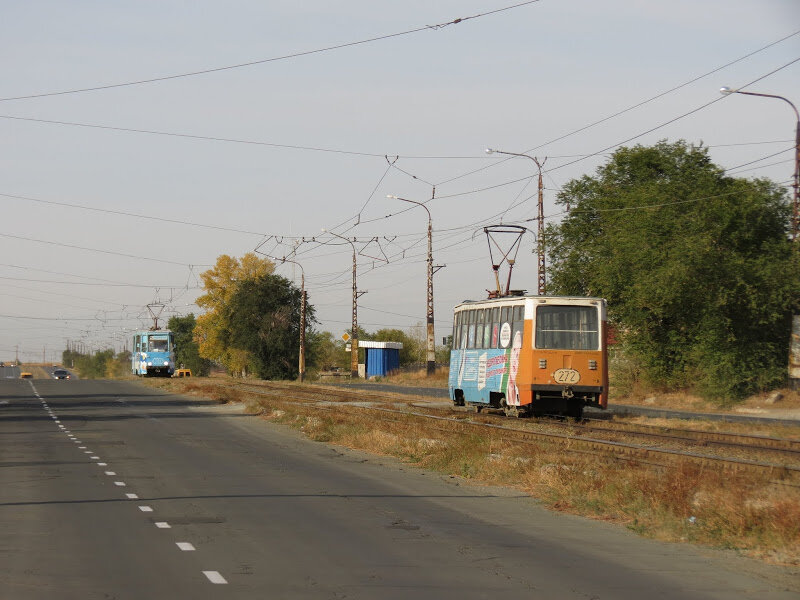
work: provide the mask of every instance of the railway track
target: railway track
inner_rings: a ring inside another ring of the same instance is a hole
[[[479,432],[502,436],[503,440],[526,444],[548,443],[562,445],[568,452],[603,453],[627,460],[633,460],[664,466],[681,462],[688,462],[706,467],[741,472],[745,471],[765,474],[787,483],[800,481],[800,441],[790,439],[725,432],[714,432],[626,423],[592,422],[576,423],[554,420],[509,423],[507,418],[489,414],[480,416],[450,409],[394,406],[392,401],[401,401],[408,405],[409,398],[402,395],[338,389],[312,385],[301,386],[276,382],[265,382],[259,385],[236,384],[238,388],[254,394],[311,404],[323,409],[370,411],[389,419],[424,419],[434,421],[439,430],[459,434],[472,434]],[[631,443],[630,438],[638,439],[642,443]],[[711,455],[704,450],[714,450]]]

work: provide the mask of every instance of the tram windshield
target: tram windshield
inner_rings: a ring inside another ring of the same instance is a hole
[[[535,347],[542,349],[582,350],[596,350],[600,348],[599,339],[599,328],[598,309],[594,306],[560,306],[548,305],[537,307]]]
[[[168,338],[164,337],[165,338],[153,337],[151,336],[149,339],[149,352],[168,352],[169,348]]]

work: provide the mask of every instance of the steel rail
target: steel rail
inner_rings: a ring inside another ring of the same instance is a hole
[[[800,467],[750,460],[651,447],[608,440],[550,432],[526,430],[493,423],[480,422],[412,411],[373,406],[339,404],[328,400],[329,406],[339,408],[353,408],[361,411],[368,410],[391,414],[434,420],[441,424],[445,424],[450,431],[472,431],[481,428],[504,433],[504,440],[531,443],[537,443],[547,440],[589,451],[601,451],[628,458],[650,461],[657,459],[671,463],[688,460],[695,464],[737,472],[746,471],[769,475],[780,478],[800,477]],[[285,398],[282,392],[289,391],[294,395],[301,396],[315,403],[320,403],[319,395],[330,391],[326,389],[312,389],[289,385],[254,386],[238,384],[257,394]],[[335,390],[332,395],[340,397],[364,396],[346,391]],[[382,400],[386,402],[386,397],[382,395]]]

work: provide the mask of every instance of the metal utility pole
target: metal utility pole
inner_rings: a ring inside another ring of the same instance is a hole
[[[343,240],[351,245],[353,266],[352,267],[352,326],[351,349],[351,379],[356,379],[359,377],[358,368],[358,333],[357,310],[357,300],[362,294],[358,292],[357,285],[357,254],[354,242],[349,239],[334,232],[323,229],[321,230],[330,234]]]
[[[738,94],[778,99],[783,101],[790,105],[794,112],[796,120],[795,133],[795,155],[793,181],[793,203],[791,233],[791,238],[793,243],[796,259],[800,254],[800,239],[797,232],[800,227],[800,201],[799,197],[800,189],[800,113],[795,105],[785,97],[777,95],[743,91],[723,86],[720,91],[723,95]],[[790,335],[789,368],[789,387],[795,390],[800,389],[800,315],[794,314],[792,320],[792,325]]]
[[[428,215],[427,239],[428,243],[427,258],[427,311],[426,315],[427,337],[427,357],[426,372],[427,376],[431,376],[435,374],[435,350],[434,315],[433,274],[444,265],[434,267],[432,249],[432,220],[430,212],[424,203],[399,197],[394,195],[386,195],[389,198],[411,203],[420,206],[425,209]],[[435,193],[435,187],[431,198],[432,200]]]
[[[300,340],[298,369],[299,371],[299,381],[303,383],[306,369],[305,360],[306,327],[307,329],[306,320],[307,295],[304,284],[304,270],[301,264],[296,261],[283,257],[279,260],[283,263],[289,262],[301,268],[301,303],[300,326]]]
[[[487,148],[485,153],[490,154],[495,153],[528,158],[534,162],[538,169],[538,212],[537,249],[538,259],[537,263],[538,285],[538,295],[546,295],[546,267],[544,235],[543,192],[543,187],[542,168],[547,159],[546,157],[540,162],[538,158],[522,153],[509,152],[495,149]]]
[[[544,228],[543,199],[543,186],[542,167],[546,159],[540,164],[539,159],[533,158],[538,168],[538,217],[537,246],[538,260],[537,264],[538,282],[538,295],[546,295],[546,270],[545,259]]]

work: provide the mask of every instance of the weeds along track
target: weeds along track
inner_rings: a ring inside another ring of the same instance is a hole
[[[588,432],[608,432],[623,435],[645,436],[655,439],[690,443],[704,446],[763,451],[785,456],[789,461],[800,461],[800,440],[740,433],[705,431],[690,429],[628,423],[610,423],[595,419],[586,419],[584,423],[574,425]]]
[[[511,421],[506,417],[488,414],[477,415],[449,408],[411,406],[410,402],[418,399],[404,395],[275,382],[264,382],[257,384],[235,383],[236,387],[251,394],[317,406],[321,410],[369,411],[378,418],[396,423],[405,419],[424,420],[441,432],[466,435],[485,434],[501,436],[504,441],[526,444],[556,443],[565,451],[597,455],[601,453],[618,458],[663,466],[684,462],[688,462],[717,469],[765,474],[787,484],[800,483],[800,441],[773,437],[602,421],[576,423],[560,420]],[[406,406],[398,408],[396,402],[403,402]]]

